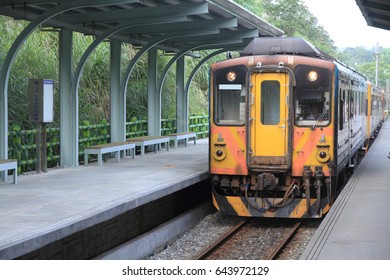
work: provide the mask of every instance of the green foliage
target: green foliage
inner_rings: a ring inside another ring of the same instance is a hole
[[[209,71],[211,64],[217,61],[221,60],[226,59],[225,54],[220,54],[213,57],[208,61],[201,66],[194,76],[189,89],[189,115],[197,114],[208,114],[209,106],[209,99],[208,95],[209,91]],[[187,78],[194,68],[199,62],[197,59],[187,58],[186,61],[186,70]],[[206,51],[202,51],[199,53],[202,58],[207,56],[216,50],[210,50]]]
[[[79,116],[80,120],[89,120],[93,123],[97,123],[102,119],[109,120],[110,114],[110,50],[108,43],[102,43],[93,51],[84,68],[83,74],[80,81],[79,92]],[[90,42],[84,38],[78,38],[74,41],[78,42],[77,46],[83,46],[87,48]],[[84,37],[79,34],[74,34],[78,37]]]
[[[337,50],[332,39],[330,37],[328,33],[318,22],[317,18],[311,14],[306,5],[300,0],[271,0],[269,1],[263,1],[264,17],[267,21],[284,31],[286,36],[297,36],[308,40],[318,48],[323,51],[331,55],[335,54]]]
[[[257,15],[261,15],[263,12],[263,0],[236,0],[235,2],[247,9],[249,11]]]
[[[126,114],[127,112],[127,119],[131,119],[132,117],[136,117],[140,119],[145,119],[147,116],[147,104],[148,100],[147,95],[147,67],[144,66],[148,64],[148,58],[147,54],[143,55],[135,65],[130,77],[127,89],[126,101],[127,107]],[[137,52],[131,45],[123,44],[122,47],[122,65],[121,63],[122,68],[121,72],[123,76],[127,67]]]
[[[10,125],[14,124],[20,124],[26,128],[30,128],[34,126],[28,121],[28,102],[27,97],[28,79],[33,78],[41,78],[57,80],[58,74],[58,39],[56,33],[37,31],[32,34],[21,47],[20,51],[15,60],[12,66],[10,74],[8,91],[9,91],[8,99],[9,103],[9,119]],[[26,22],[16,22],[7,17],[0,17],[0,38],[2,38],[0,46],[1,62],[3,62],[8,51],[20,32],[27,24]],[[55,109],[58,113],[58,105]],[[58,99],[58,95],[54,98]]]
[[[347,48],[340,50],[337,56],[341,61],[353,68],[358,72],[366,76],[374,85],[375,83],[376,63],[374,54],[372,49],[368,49],[361,47],[355,48]],[[383,89],[387,88],[386,87],[386,81],[390,76],[390,48],[384,48],[381,53],[379,59],[379,69],[378,86]]]

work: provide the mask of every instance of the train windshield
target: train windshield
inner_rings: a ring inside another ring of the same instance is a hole
[[[215,72],[215,80],[213,100],[214,106],[214,122],[218,125],[226,125],[241,126],[245,124],[245,120],[246,112],[245,107],[246,89],[245,84],[247,70],[245,66],[240,66],[229,67],[221,69]]]
[[[218,86],[216,98],[217,99],[216,122],[217,124],[242,125],[245,123],[245,92],[242,84],[219,84]]]
[[[329,124],[330,118],[330,107],[331,75],[329,70],[310,66],[298,66],[295,71],[296,79],[297,83],[294,92],[295,122],[296,125],[301,126],[325,126]]]

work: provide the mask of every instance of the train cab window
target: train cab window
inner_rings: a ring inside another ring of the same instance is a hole
[[[261,123],[264,125],[275,125],[280,123],[280,82],[271,80],[269,81],[263,81],[261,85]]]
[[[299,126],[310,126],[314,127],[319,126],[327,126],[330,122],[330,107],[331,74],[329,70],[312,66],[302,65],[297,67],[295,71],[296,81],[296,86],[294,89],[294,102],[295,124]]]
[[[330,106],[329,102],[330,96],[328,91],[324,92],[301,92],[300,97],[296,99],[295,110],[295,116],[296,124],[304,126],[307,125],[327,125],[329,122],[329,112]]]
[[[245,93],[243,85],[239,84],[219,84],[217,89],[216,100],[216,118],[215,120],[216,124],[225,125],[244,125],[245,121]]]

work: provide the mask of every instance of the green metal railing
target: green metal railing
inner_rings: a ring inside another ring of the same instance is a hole
[[[189,129],[192,132],[196,132],[197,134],[197,138],[199,139],[208,137],[209,133],[209,117],[208,115],[204,115],[198,116],[199,115],[190,116]]]
[[[20,125],[12,125],[9,131],[9,147],[8,158],[18,159],[18,174],[35,170],[36,166],[36,130],[22,130]],[[84,154],[84,147],[105,143],[109,143],[110,133],[110,125],[106,120],[102,120],[100,124],[90,124],[89,121],[83,121],[79,128],[79,155],[81,161]],[[60,162],[60,128],[47,128],[46,132],[47,134],[47,167],[53,167],[58,166]],[[189,131],[197,133],[197,139],[208,137],[209,129],[209,121],[207,115],[195,116],[190,116],[189,125]],[[138,137],[147,135],[147,119],[138,120],[137,118],[132,118],[126,125],[126,138]],[[170,118],[161,120],[161,134],[165,135],[176,132],[176,119]]]

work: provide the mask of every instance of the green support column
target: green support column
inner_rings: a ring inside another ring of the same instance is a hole
[[[148,51],[148,112],[148,136],[161,136],[161,97],[157,88],[157,49],[153,48]]]
[[[126,140],[126,99],[123,93],[120,89],[121,84],[121,68],[120,70],[121,62],[121,42],[117,41],[111,41],[110,48],[111,52],[110,69],[110,74],[111,78],[110,83],[110,102],[111,106],[110,113],[111,135],[111,142],[122,142]]]
[[[8,77],[6,77],[6,80],[2,81],[0,79],[0,159],[8,159],[8,94],[7,90],[8,84]],[[6,174],[7,175],[5,171],[0,171],[0,181],[8,179],[7,178]],[[2,69],[2,65],[0,65],[0,77],[2,76],[1,73]]]
[[[185,79],[185,57],[183,56],[176,61],[176,116],[177,128],[177,132],[186,132],[188,129],[188,97],[185,91],[184,81]]]
[[[78,149],[79,151],[78,142],[78,101],[77,96],[71,94],[72,76],[72,48],[73,44],[72,35],[72,31],[63,28],[60,33],[60,54],[59,63],[60,67],[59,72],[60,109],[60,163],[61,167],[71,167],[78,166]]]

